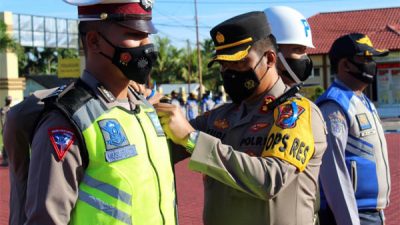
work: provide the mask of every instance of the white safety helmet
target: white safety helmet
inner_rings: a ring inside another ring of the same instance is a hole
[[[274,6],[264,10],[272,30],[272,34],[277,38],[277,44],[296,44],[308,47],[313,48],[311,29],[305,17],[301,13],[294,9],[289,7],[283,6]]]

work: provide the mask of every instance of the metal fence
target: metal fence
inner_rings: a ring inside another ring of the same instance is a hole
[[[13,36],[17,42],[23,46],[32,47],[38,47],[69,48],[79,49],[78,28],[78,20],[61,18],[40,16],[29,15],[21,14],[13,14]]]

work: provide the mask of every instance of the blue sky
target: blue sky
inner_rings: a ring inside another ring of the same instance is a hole
[[[321,12],[342,11],[372,8],[400,7],[400,1],[396,0],[279,0],[197,0],[198,4],[199,30],[200,39],[209,38],[209,30],[214,26],[226,19],[245,12],[256,10],[263,10],[271,6],[284,5],[295,8],[307,17],[314,15]],[[153,11],[153,20],[156,26],[159,31],[158,35],[169,37],[173,43],[179,47],[186,46],[186,40],[190,40],[191,44],[194,45],[196,40],[195,30],[194,9],[194,0],[155,0],[155,5]],[[0,11],[9,11],[17,13],[34,15],[59,17],[66,18],[77,18],[77,8],[67,4],[60,0],[0,0]]]

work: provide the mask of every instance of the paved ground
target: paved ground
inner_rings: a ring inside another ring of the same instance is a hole
[[[186,160],[176,165],[177,186],[179,210],[179,219],[180,225],[202,225],[201,215],[203,203],[203,195],[202,176],[187,170],[187,162]],[[390,207],[385,211],[387,220],[385,225],[396,225],[400,224],[400,145],[400,133],[392,134],[387,134],[391,171],[392,189]],[[0,168],[0,225],[6,225],[8,220],[8,195],[9,191],[8,176],[8,168]],[[400,129],[399,125],[396,129]]]

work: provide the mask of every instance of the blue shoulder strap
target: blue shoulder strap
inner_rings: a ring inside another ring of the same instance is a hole
[[[348,113],[347,113],[349,108],[350,102],[350,100],[354,94],[353,91],[352,91],[338,83],[334,81],[332,84],[324,94],[317,99],[316,102],[317,105],[320,106],[324,103],[330,101],[334,102],[340,106],[345,113],[346,114],[347,122],[349,122]]]

